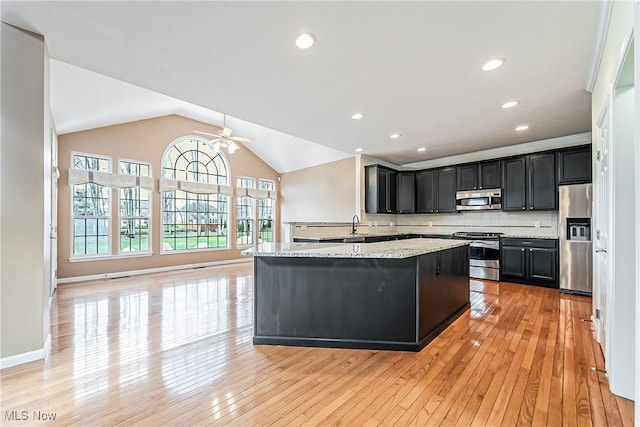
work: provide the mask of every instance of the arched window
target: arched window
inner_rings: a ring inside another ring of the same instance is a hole
[[[189,192],[177,189],[162,192],[163,252],[167,252],[228,247],[228,227],[229,197],[219,193],[206,194]],[[206,140],[196,137],[183,137],[173,142],[166,150],[162,160],[162,178],[195,183],[228,185],[230,179],[227,163],[223,156],[209,147]]]

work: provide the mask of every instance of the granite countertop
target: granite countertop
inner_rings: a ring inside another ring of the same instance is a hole
[[[407,258],[467,245],[470,241],[420,238],[418,239],[411,239],[372,243],[264,243],[256,247],[243,251],[241,255],[248,256],[291,257],[338,258],[393,258],[398,259]]]

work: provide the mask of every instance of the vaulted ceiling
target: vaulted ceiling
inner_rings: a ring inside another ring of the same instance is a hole
[[[162,95],[175,98],[170,108],[188,110],[217,125],[223,111],[236,120],[234,132],[257,139],[248,146],[282,172],[354,154],[357,147],[370,156],[401,164],[589,131],[591,126],[590,95],[585,89],[600,4],[592,1],[432,2],[245,2],[241,1],[155,2],[2,2],[2,21],[45,35],[50,56],[61,63],[52,66],[52,77],[63,75],[64,84],[53,81],[54,114],[61,133],[165,112]],[[88,96],[91,78],[68,76],[88,70],[94,78],[109,78],[129,83],[133,92],[146,89],[157,93],[114,97],[107,121],[98,95]],[[305,51],[295,47],[295,37],[304,31],[315,34],[316,44]],[[493,71],[481,71],[482,65],[491,58],[505,59],[504,65]],[[501,109],[501,105],[508,100],[520,101],[515,108]],[[529,130],[516,133],[515,126],[529,124]],[[357,112],[364,113],[364,119],[354,120],[350,117]],[[388,138],[394,132],[402,134],[397,140]]]

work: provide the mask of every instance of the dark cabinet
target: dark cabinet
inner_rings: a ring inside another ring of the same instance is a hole
[[[532,155],[503,160],[503,190],[502,209],[506,211],[513,210],[557,210],[557,195],[555,173],[555,153],[541,153]]]
[[[416,213],[434,213],[436,204],[435,195],[436,190],[435,181],[435,170],[429,170],[417,172],[415,176],[416,190]]]
[[[501,241],[501,258],[500,262],[501,280],[535,285],[554,288],[558,288],[558,251],[557,240],[553,239],[531,239],[503,238]]]
[[[397,171],[378,165],[369,165],[365,167],[365,209],[367,213],[397,213]]]
[[[457,191],[501,188],[501,165],[500,161],[491,161],[459,166],[457,168]]]
[[[502,187],[501,177],[501,162],[499,161],[485,162],[479,164],[479,189],[493,189]]]
[[[398,172],[397,193],[397,213],[415,213],[415,172]]]
[[[556,161],[558,184],[567,184],[588,183],[592,183],[592,160],[591,145],[560,151],[556,153]]]
[[[416,213],[437,213],[456,212],[456,202],[455,198],[456,188],[456,168],[452,167],[416,172]]]
[[[447,167],[449,168],[437,169],[436,174],[437,200],[436,209],[436,213],[456,212],[456,169],[453,167]]]

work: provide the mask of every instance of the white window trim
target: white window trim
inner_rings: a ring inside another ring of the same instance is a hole
[[[117,213],[118,235],[118,257],[125,258],[135,257],[139,256],[152,255],[153,241],[153,197],[154,191],[149,191],[149,227],[148,246],[150,248],[146,251],[122,252],[122,245],[120,229],[121,218],[120,211],[120,189],[117,189]],[[126,162],[147,165],[149,168],[149,177],[154,178],[152,165],[150,162],[123,158],[119,158],[117,171],[120,175],[120,162]]]
[[[71,221],[69,229],[69,250],[70,254],[69,261],[74,262],[83,260],[87,261],[101,259],[109,259],[113,254],[112,241],[113,233],[112,226],[113,194],[113,189],[107,187],[110,192],[109,195],[109,215],[106,215],[108,227],[108,253],[98,255],[94,254],[76,255],[73,253],[74,249],[74,240],[75,220],[76,218],[74,214],[74,193],[73,186],[70,186],[70,196],[69,201],[70,207],[69,216]],[[108,171],[106,172],[112,173],[113,169],[113,158],[110,156],[78,151],[72,151],[70,154],[70,169],[75,169],[74,164],[74,156],[82,156],[99,158],[108,160],[109,164]],[[88,218],[92,216],[85,216],[82,218]]]

